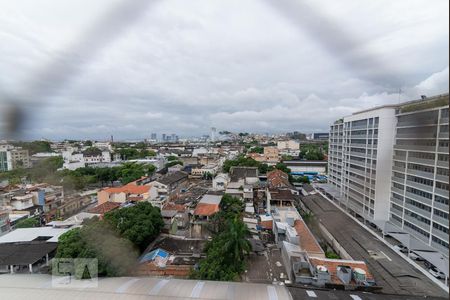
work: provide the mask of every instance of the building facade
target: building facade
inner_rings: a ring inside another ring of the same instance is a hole
[[[448,151],[448,94],[446,94],[396,105],[390,105],[359,112],[339,120],[330,126],[329,153],[329,183],[335,189],[337,201],[355,215],[365,220],[379,224],[386,221],[398,227],[400,231],[409,233],[421,241],[448,256],[448,233],[449,193],[448,178],[449,174]]]
[[[396,108],[396,118],[397,122],[393,158],[389,221],[428,245],[440,251],[448,256],[449,248],[449,152],[448,117],[449,109],[447,96],[439,96],[416,102],[406,103]]]

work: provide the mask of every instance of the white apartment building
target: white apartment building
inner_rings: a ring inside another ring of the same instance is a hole
[[[388,220],[389,210],[390,182],[395,124],[395,106],[386,106],[356,113],[343,119],[331,126],[330,135],[329,158],[329,182],[337,187],[339,191],[339,200],[341,204],[364,219],[369,221],[378,220]]]
[[[329,162],[328,161],[330,192],[336,201],[356,216],[379,225],[388,223],[399,232],[405,232],[432,248],[448,256],[449,201],[448,170],[448,94],[399,104],[384,106],[356,113],[337,121],[330,127]]]

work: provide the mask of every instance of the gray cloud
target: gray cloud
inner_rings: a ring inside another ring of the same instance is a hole
[[[112,134],[118,138],[146,138],[152,132],[176,133],[186,136],[206,134],[211,126],[226,130],[265,132],[277,132],[295,130],[307,132],[327,130],[329,123],[342,116],[367,107],[398,102],[398,89],[402,88],[401,100],[448,91],[448,2],[443,0],[432,6],[425,0],[403,1],[383,1],[362,5],[354,1],[332,3],[328,1],[278,2],[272,5],[269,1],[162,1],[140,12],[141,18],[135,20],[119,34],[108,36],[107,46],[92,59],[88,60],[89,47],[73,55],[64,50],[75,40],[80,40],[79,34],[92,26],[112,4],[108,0],[96,1],[89,13],[85,9],[92,2],[70,1],[65,5],[53,0],[38,0],[42,4],[32,9],[30,0],[18,0],[13,2],[3,1],[0,16],[0,89],[11,95],[19,95],[29,88],[27,78],[53,61],[63,61],[77,68],[77,72],[59,75],[75,75],[56,93],[45,93],[35,99],[40,105],[30,107],[23,134],[24,138],[90,138],[105,139]],[[52,70],[53,78],[59,79],[58,71],[66,69],[58,67]],[[300,8],[285,6],[300,2]]]

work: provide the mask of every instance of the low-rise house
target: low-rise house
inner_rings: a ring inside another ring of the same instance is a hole
[[[169,173],[156,180],[152,182],[152,186],[156,188],[157,195],[161,200],[161,196],[168,200],[173,199],[177,197],[181,190],[187,187],[188,179],[188,174],[181,171],[176,171],[178,172]]]
[[[203,166],[199,168],[192,168],[191,173],[192,176],[195,177],[202,177],[206,175],[207,174],[211,174],[209,175],[213,176],[217,173],[218,169],[218,165],[216,164],[208,164]]]
[[[267,210],[270,211],[274,207],[295,207],[296,196],[293,194],[291,190],[278,189],[270,190],[268,189],[266,193],[267,202],[266,203]]]
[[[220,195],[215,195],[205,194],[198,203],[193,213],[196,218],[196,220],[200,220],[207,221],[216,213],[219,212],[220,208],[219,206],[221,201],[222,196]]]
[[[212,184],[213,190],[218,191],[222,191],[226,189],[228,184],[230,181],[229,175],[226,173],[220,173],[216,175],[212,182]]]
[[[168,167],[168,173],[174,173],[172,172],[182,171],[183,167],[184,168],[182,164],[178,164]]]
[[[100,219],[102,219],[104,215],[104,214],[119,208],[121,204],[121,203],[116,202],[112,202],[108,201],[98,205],[93,208],[89,209],[88,212],[99,215]]]
[[[242,184],[253,184],[259,182],[258,172],[258,168],[254,167],[231,167],[230,170],[230,181],[233,182],[242,182]]]
[[[293,140],[286,140],[282,141],[278,141],[277,143],[277,147],[279,151],[279,154],[282,155],[299,156],[300,152],[300,145],[297,141]]]
[[[164,209],[161,211],[161,215],[163,219],[164,224],[163,228],[163,232],[173,234],[175,234],[177,230],[177,227],[176,216],[178,212],[175,210],[170,210]]]
[[[156,198],[156,190],[153,190],[151,185],[138,185],[131,183],[120,187],[113,187],[105,188],[101,190],[97,193],[98,204],[102,204],[106,202],[114,202],[123,203],[132,201],[133,202],[146,200],[150,198]]]
[[[175,220],[177,227],[177,232],[180,231],[186,230],[189,224],[189,215],[187,206],[180,204],[171,203],[167,203],[162,209],[162,211],[168,210],[171,211],[176,211]]]

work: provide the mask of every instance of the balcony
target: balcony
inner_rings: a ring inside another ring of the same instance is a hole
[[[406,180],[406,184],[411,187],[431,193],[433,192],[433,187],[428,185],[423,184],[408,180]]]
[[[449,227],[449,220],[441,217],[434,214],[433,213],[432,220],[435,221],[440,224],[444,226]],[[447,210],[448,212],[448,207]],[[448,238],[448,235],[447,236]]]
[[[401,150],[416,150],[421,151],[434,152],[435,150],[435,146],[429,146],[411,145],[400,145],[396,144],[395,146],[394,144],[394,149]],[[448,154],[448,151],[447,152]]]
[[[360,161],[352,159],[350,159],[349,162],[355,164],[355,165],[359,165],[359,166],[363,167],[365,166],[365,162],[364,161]]]
[[[441,189],[436,187],[435,190],[435,192],[436,194],[446,198],[450,197],[449,196],[449,191],[447,190]]]
[[[449,166],[449,161],[445,161],[439,160],[437,162],[437,166],[444,168],[447,168],[448,170]]]
[[[449,177],[444,175],[436,174],[436,180],[441,181],[439,182],[449,183]]]
[[[428,232],[429,232],[430,228],[430,225],[423,222],[409,215],[404,214],[404,219],[413,224]]]
[[[405,203],[405,208],[407,208],[407,209],[423,216],[429,219],[431,218],[431,211],[427,211],[419,208],[415,206],[408,203]]]
[[[440,152],[448,154],[449,152],[449,147],[447,146],[448,147],[439,146],[438,148],[438,152]]]
[[[392,202],[398,205],[403,206],[403,200],[392,197],[391,198],[391,202]]]
[[[390,212],[395,214],[401,218],[403,218],[403,214],[402,210],[399,210],[394,207],[390,207]]]
[[[368,135],[366,134],[351,134],[350,138],[355,139],[367,139]]]
[[[432,234],[444,240],[448,240],[449,236],[449,235],[440,230],[433,227],[432,228]]]
[[[353,172],[354,173],[365,177],[366,176],[366,172],[361,170],[355,169],[351,167],[349,167],[349,171]]]
[[[391,191],[397,193],[395,194],[402,195],[403,197],[404,193],[404,190],[394,187],[391,187]]]
[[[448,141],[449,137],[449,133],[447,132],[440,132],[439,134],[439,138],[442,139],[447,139]]]
[[[349,152],[348,152],[351,156],[355,156],[363,158],[366,158],[367,155],[364,153],[357,152],[351,151]]]
[[[405,167],[394,166],[391,168],[395,171],[396,171],[400,172],[405,173]]]
[[[408,162],[410,162],[425,165],[434,166],[435,161],[432,159],[425,159],[413,157],[408,157]]]
[[[405,161],[406,160],[406,156],[394,155],[394,160]]]
[[[420,132],[410,133],[397,133],[395,137],[401,139],[434,139],[436,138],[436,134],[434,129],[434,133],[433,131],[428,132],[424,132],[418,133]]]
[[[364,189],[362,189],[354,185],[350,184],[349,183],[349,188],[364,195],[365,193],[364,194]]]
[[[448,211],[449,207],[448,205],[447,205],[436,201],[435,200],[433,205],[434,207],[443,211]]]
[[[403,185],[404,183],[404,179],[402,178],[398,178],[400,177],[393,176],[392,179],[392,181]]]
[[[431,172],[426,172],[412,169],[408,169],[406,174],[413,175],[424,178],[432,180],[434,180],[434,174]]]
[[[413,119],[415,120],[410,120],[400,121],[397,123],[397,127],[417,127],[432,126],[437,124],[439,120],[435,119]]]
[[[430,206],[432,201],[432,200],[425,197],[423,197],[419,195],[406,191],[405,194],[405,196],[413,200],[415,200],[419,202],[423,203]]]

